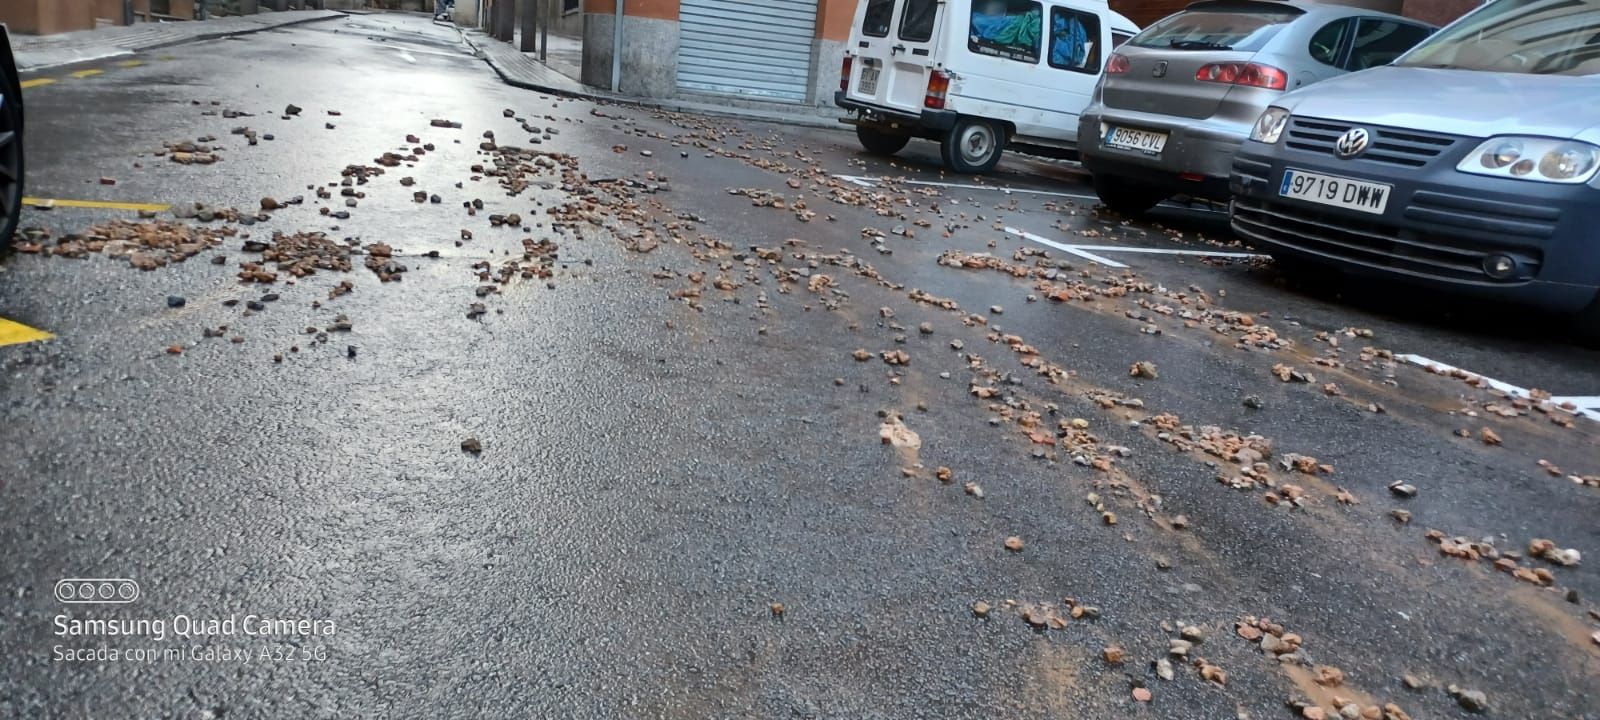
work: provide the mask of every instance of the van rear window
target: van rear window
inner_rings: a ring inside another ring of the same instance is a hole
[[[864,35],[874,37],[887,37],[890,29],[896,0],[869,0],[863,18],[861,30]]]
[[[1278,31],[1301,15],[1301,12],[1281,13],[1253,9],[1232,11],[1217,9],[1179,12],[1157,22],[1132,39],[1129,43],[1137,47],[1194,50],[1231,50],[1251,52],[1261,49]]]
[[[906,0],[899,31],[899,39],[914,42],[926,42],[932,38],[940,0]]]
[[[1039,62],[1042,30],[1042,5],[1030,0],[973,0],[969,37],[969,50],[974,53],[1034,64]]]

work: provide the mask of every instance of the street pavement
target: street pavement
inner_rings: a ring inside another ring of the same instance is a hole
[[[28,229],[0,264],[0,316],[54,337],[0,348],[0,717],[1189,718],[1600,718],[1599,578],[1583,556],[1600,546],[1600,425],[1542,398],[1600,396],[1600,354],[1565,341],[1560,319],[1334,278],[1289,278],[1233,241],[1217,209],[1171,205],[1135,222],[1097,212],[1081,173],[1066,164],[1012,156],[989,178],[947,177],[922,141],[890,161],[861,155],[850,132],[765,125],[542,96],[506,86],[449,29],[414,14],[374,14],[177,47],[28,90]],[[132,603],[63,603],[63,578],[129,578],[140,588]]]

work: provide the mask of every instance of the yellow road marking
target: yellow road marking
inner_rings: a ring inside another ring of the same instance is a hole
[[[23,203],[31,206],[48,208],[57,207],[66,207],[158,212],[169,210],[171,206],[167,204],[137,203],[106,201],[58,199],[24,197]]]
[[[82,78],[90,77],[96,75],[101,74],[105,71],[101,69],[86,69],[84,70],[76,71],[69,74],[73,77],[81,79]]]
[[[51,333],[40,330],[12,321],[0,317],[0,346],[19,344],[33,342],[50,339],[54,337]]]
[[[125,68],[131,68],[141,66],[145,64],[143,60],[127,60],[116,63],[118,67]]]
[[[26,89],[56,83],[56,80],[51,78],[37,78],[35,79],[26,80],[21,82],[21,88]]]

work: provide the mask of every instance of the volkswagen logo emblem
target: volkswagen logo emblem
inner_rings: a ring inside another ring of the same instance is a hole
[[[1370,143],[1370,134],[1365,128],[1353,128],[1339,137],[1335,144],[1336,155],[1341,158],[1353,158],[1366,150]]]

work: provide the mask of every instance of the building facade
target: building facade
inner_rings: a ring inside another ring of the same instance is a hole
[[[623,0],[619,91],[624,94],[653,98],[712,96],[717,98],[819,105],[831,104],[858,0]],[[583,84],[610,89],[612,82],[613,34],[619,0],[582,0]],[[1482,0],[1335,0],[1342,4],[1357,5],[1443,24],[1479,5]],[[1183,8],[1191,0],[1110,0],[1110,6],[1143,27]]]
[[[655,98],[706,95],[749,100],[821,105],[831,101],[857,0],[626,0],[622,22],[621,93]],[[583,83],[610,88],[617,1],[613,0],[583,0]]]

